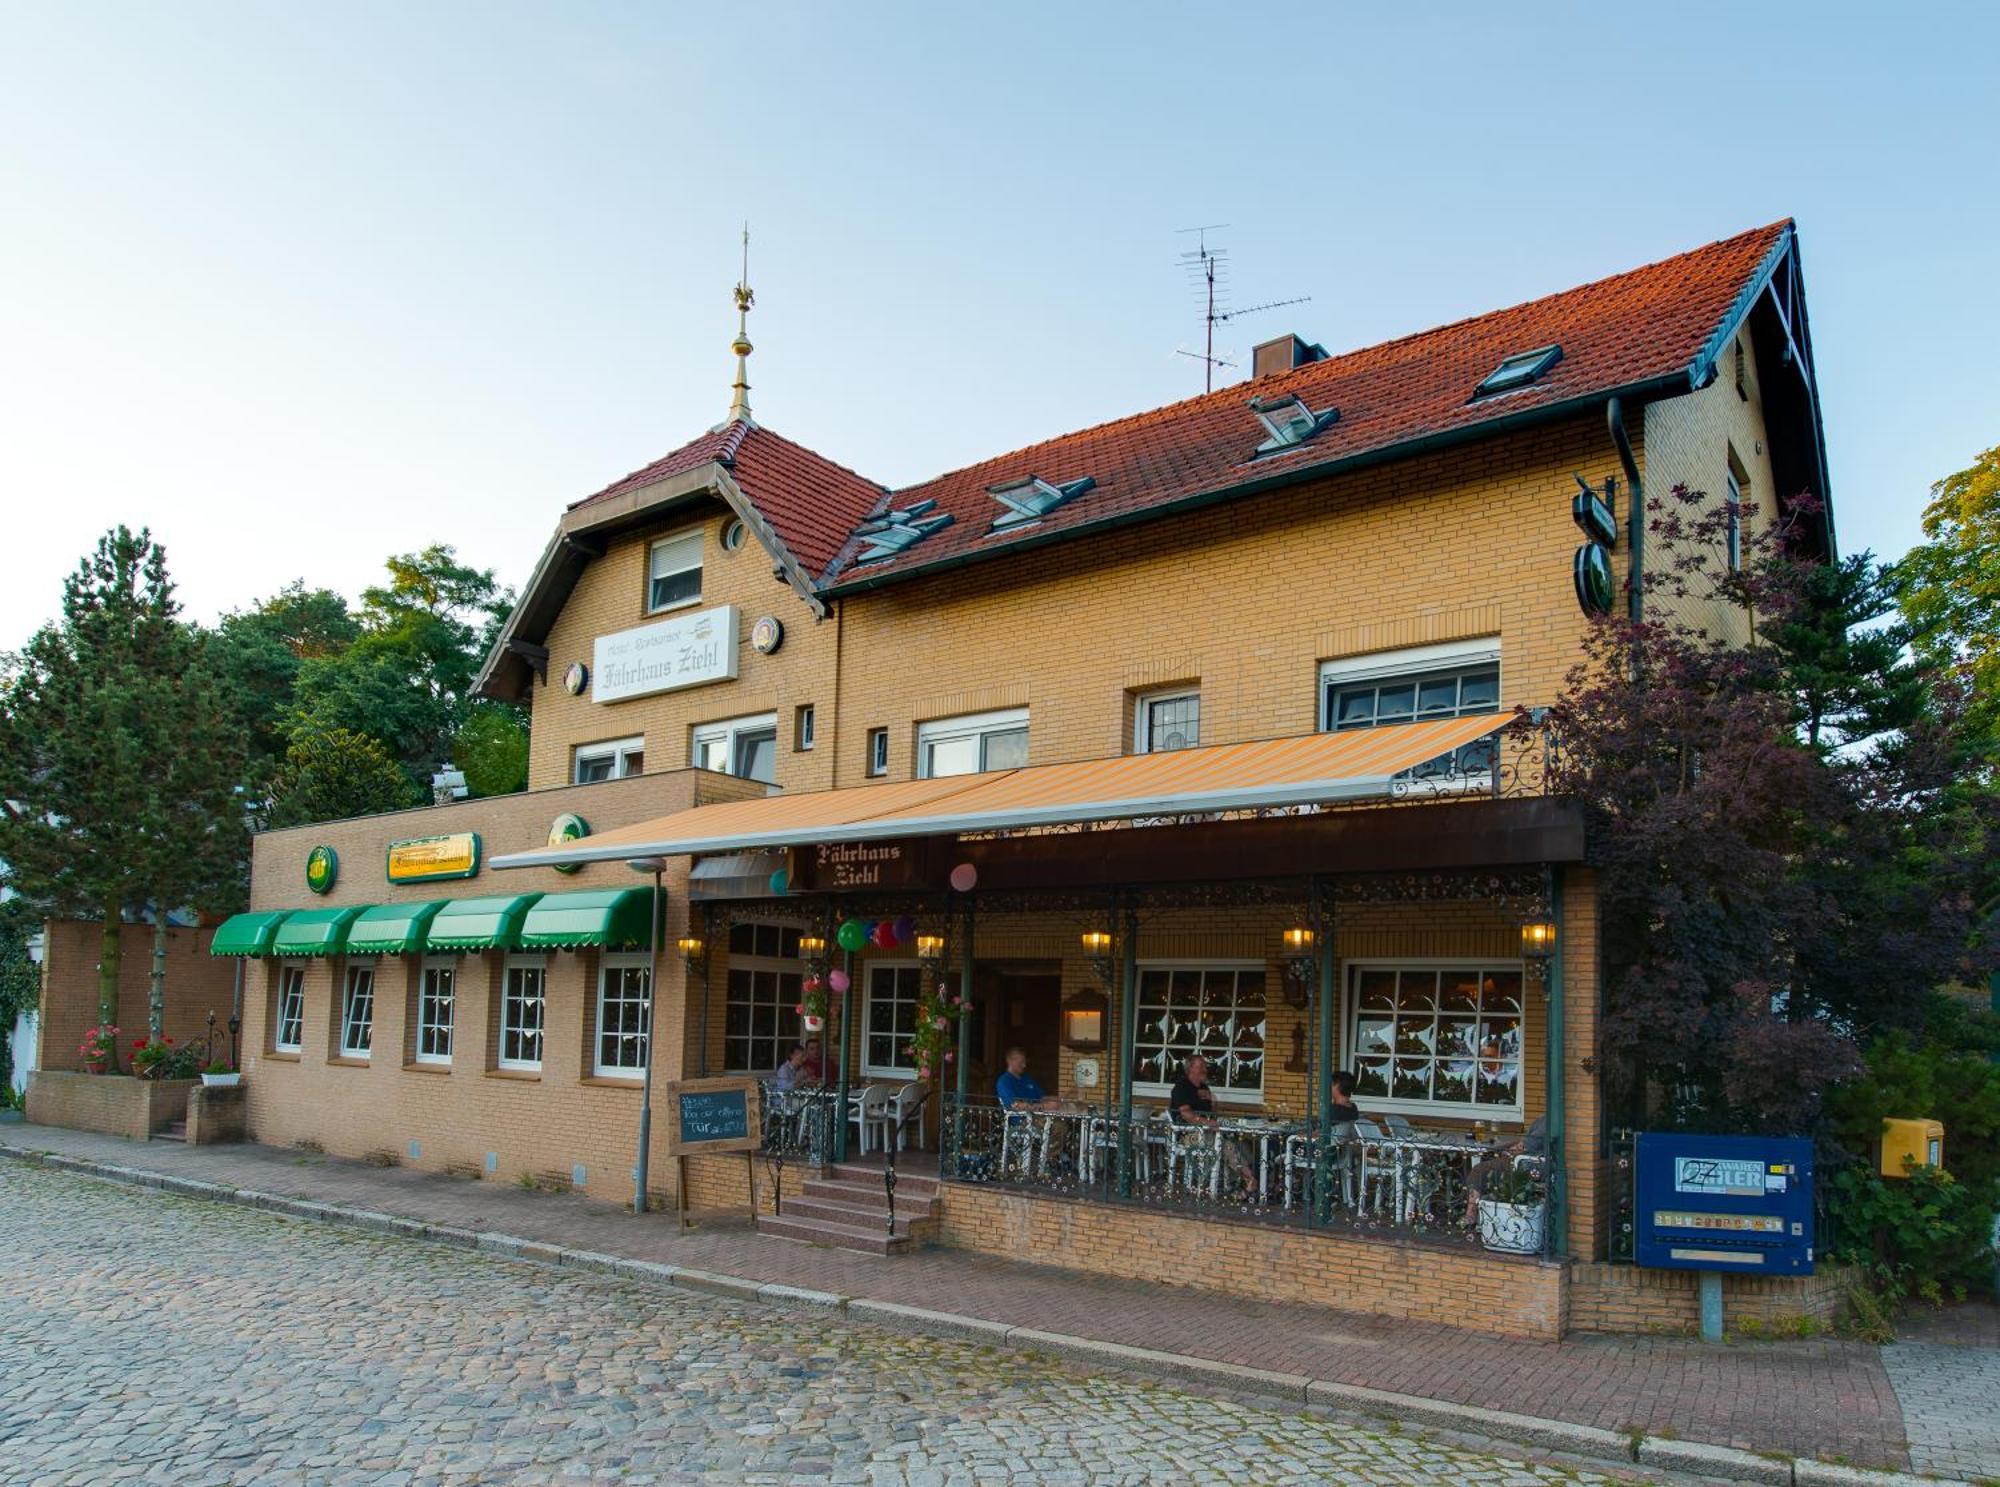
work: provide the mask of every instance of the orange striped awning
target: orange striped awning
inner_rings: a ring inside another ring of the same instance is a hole
[[[1154,816],[1359,801],[1388,796],[1395,775],[1432,761],[1510,724],[1512,714],[1488,715],[1037,766],[990,773],[908,781],[705,805],[556,847],[496,856],[494,868],[573,864],[594,861],[966,833]]]

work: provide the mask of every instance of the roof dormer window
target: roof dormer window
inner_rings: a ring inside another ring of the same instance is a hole
[[[858,565],[900,555],[934,532],[950,524],[952,517],[947,513],[935,513],[936,501],[927,499],[905,508],[893,509],[869,519],[856,528],[855,536],[865,539],[865,545],[854,559]]]
[[[1516,389],[1534,382],[1561,360],[1562,352],[1560,345],[1551,344],[1537,349],[1508,356],[1476,387],[1474,399]]]
[[[1032,475],[1019,480],[988,488],[988,494],[1005,509],[990,524],[993,531],[1006,530],[1033,523],[1058,507],[1083,494],[1095,485],[1094,477],[1088,477],[1058,485]]]
[[[1315,414],[1295,393],[1273,397],[1252,397],[1248,406],[1270,436],[1254,451],[1260,455],[1300,446],[1337,421],[1339,410],[1331,408]]]

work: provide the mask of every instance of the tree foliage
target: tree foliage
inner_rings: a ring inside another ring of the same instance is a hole
[[[1973,715],[1989,731],[2000,727],[2000,446],[1982,452],[1973,465],[1934,484],[1923,518],[1926,542],[1913,549],[1895,568],[1895,583],[1917,648],[1935,663],[1966,667]]]
[[[489,704],[477,706],[453,739],[452,761],[465,774],[467,786],[473,796],[490,796],[510,793],[525,788],[528,776],[529,734],[519,718],[517,709]]]
[[[1968,967],[1977,886],[1995,830],[1990,795],[1978,787],[1983,762],[1947,679],[1911,665],[1898,639],[1880,640],[1855,625],[1882,615],[1886,580],[1868,557],[1826,569],[1787,555],[1783,527],[1749,543],[1740,569],[1722,560],[1725,507],[1679,488],[1649,513],[1650,549],[1670,557],[1646,577],[1648,619],[1602,618],[1551,717],[1561,742],[1556,787],[1582,801],[1604,920],[1606,1086],[1629,1118],[1767,1131],[1812,1129],[1823,1093],[1861,1070],[1860,1048],[1887,1029],[1918,1027],[1932,988]],[[1706,622],[1730,607],[1749,615],[1756,641],[1730,645]]]
[[[376,737],[336,726],[300,733],[290,745],[273,784],[268,825],[280,827],[373,814],[416,806],[423,797]]]
[[[0,701],[0,853],[11,886],[47,912],[97,917],[106,925],[100,979],[100,1011],[115,1017],[121,922],[127,908],[141,904],[224,906],[241,891],[245,819],[237,788],[244,768],[241,735],[200,634],[181,623],[163,551],[148,534],[120,527],[106,534],[65,584],[60,622],[45,627],[31,640]]]

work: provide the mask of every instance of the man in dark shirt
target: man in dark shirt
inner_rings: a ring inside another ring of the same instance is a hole
[[[1179,1125],[1213,1126],[1217,1124],[1213,1098],[1208,1085],[1206,1059],[1195,1054],[1187,1060],[1182,1074],[1173,1086],[1169,1098],[1169,1114],[1172,1122]],[[1237,1141],[1217,1136],[1216,1145],[1225,1166],[1246,1192],[1253,1192],[1255,1187],[1251,1165]]]
[[[1352,1098],[1356,1081],[1353,1073],[1346,1070],[1338,1070],[1330,1078],[1330,1121],[1335,1125],[1351,1125],[1360,1118],[1360,1113]]]

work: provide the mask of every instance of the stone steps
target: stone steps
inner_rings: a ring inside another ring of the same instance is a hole
[[[801,1194],[784,1200],[781,1215],[758,1217],[758,1231],[774,1236],[882,1255],[895,1253],[928,1239],[935,1230],[942,1200],[937,1178],[925,1173],[898,1174],[893,1234],[890,1230],[888,1200],[882,1168],[852,1163],[829,1165],[820,1175],[804,1179]]]
[[[758,1232],[764,1235],[885,1256],[901,1252],[909,1247],[911,1240],[907,1234],[891,1236],[878,1227],[865,1228],[813,1219],[793,1218],[788,1204],[784,1217],[760,1216],[757,1222]]]
[[[184,1143],[186,1139],[186,1120],[170,1123],[152,1133],[151,1140],[178,1142]]]

